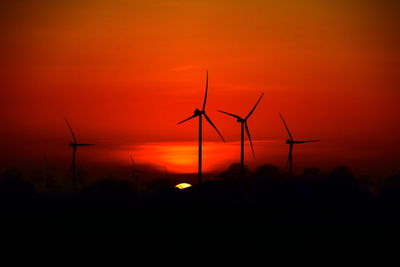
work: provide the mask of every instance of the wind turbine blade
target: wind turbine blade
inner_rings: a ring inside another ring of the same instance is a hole
[[[298,144],[303,143],[307,143],[316,142],[320,142],[320,140],[310,140],[306,141],[295,141],[295,143],[300,143]]]
[[[241,117],[237,115],[230,113],[220,110],[217,111],[220,112],[230,116],[234,117],[238,119],[241,119]]]
[[[77,143],[77,141],[74,133],[72,128],[70,124],[66,118],[64,118],[64,119],[66,123],[67,124],[72,136],[74,143]]]
[[[264,94],[263,92],[253,108],[252,109],[246,117],[245,119],[247,120],[249,118],[256,108],[261,100]]]
[[[96,144],[94,144],[75,144],[78,146],[92,146]]]
[[[208,117],[206,113],[204,113],[204,115],[206,119],[216,131],[223,141],[224,143],[225,141],[222,135],[217,128],[213,123],[209,117]]]
[[[254,149],[250,133],[247,123],[246,121],[245,126],[246,132],[249,140],[252,152],[253,158],[254,160],[255,156]]]
[[[202,111],[206,110],[205,109],[207,99],[208,91],[208,69],[206,72],[206,87],[204,100],[202,108]]]
[[[190,117],[184,120],[177,123],[178,124],[180,124],[189,120],[198,116],[199,115],[195,114]]]
[[[288,133],[291,141],[294,141],[293,137],[284,119],[282,115],[281,114],[281,113],[278,114],[280,115],[282,122],[283,122]]]

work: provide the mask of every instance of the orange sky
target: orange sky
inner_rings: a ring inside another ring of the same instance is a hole
[[[283,112],[295,137],[321,139],[321,143],[301,146],[295,149],[295,163],[303,167],[312,166],[332,167],[338,164],[347,164],[362,171],[391,173],[399,170],[399,127],[400,39],[399,5],[393,2],[351,0],[347,1],[223,1],[215,0],[191,1],[114,1],[98,0],[76,1],[42,1],[2,1],[0,5],[0,82],[1,156],[4,167],[38,161],[44,155],[64,162],[70,158],[67,143],[71,140],[62,117],[68,117],[80,140],[98,145],[79,154],[79,161],[84,164],[109,163],[124,165],[129,163],[129,153],[135,153],[138,163],[168,166],[174,172],[196,172],[196,164],[186,151],[196,153],[197,124],[193,122],[177,126],[177,122],[192,114],[193,110],[201,105],[204,92],[205,70],[209,69],[209,114],[229,143],[220,145],[217,135],[206,125],[203,138],[208,141],[209,151],[218,151],[220,158],[211,152],[203,158],[206,171],[225,169],[239,154],[239,124],[215,111],[219,109],[245,115],[263,91],[265,96],[248,124],[256,143],[256,161],[247,158],[251,167],[268,161],[284,167],[287,148],[283,142],[287,137],[277,114]]]

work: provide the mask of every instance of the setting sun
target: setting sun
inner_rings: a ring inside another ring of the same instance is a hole
[[[185,189],[192,186],[190,185],[192,184],[185,183],[182,183],[178,184],[174,187],[180,189]]]

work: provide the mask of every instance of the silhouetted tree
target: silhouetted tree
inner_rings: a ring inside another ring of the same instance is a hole
[[[328,179],[331,186],[335,186],[339,188],[342,188],[355,189],[359,186],[350,168],[346,166],[338,166],[331,171],[328,176]]]
[[[359,187],[363,192],[367,192],[372,194],[376,194],[377,192],[377,186],[375,182],[372,178],[373,177],[366,175],[362,175],[358,180]]]
[[[38,170],[33,173],[32,174],[29,178],[30,181],[36,185],[36,184],[40,185],[44,183],[45,178],[43,174],[40,170]]]
[[[269,164],[264,164],[260,166],[259,166],[256,171],[254,176],[256,180],[277,180],[282,178],[282,173],[279,167],[275,165]]]
[[[97,182],[89,186],[84,190],[83,189],[83,194],[92,196],[101,197],[115,197],[117,198],[123,195],[128,195],[133,193],[133,185],[131,181],[120,181],[112,179],[106,179]]]
[[[34,186],[36,190],[37,191],[39,192],[44,190],[45,185],[45,181],[46,179],[43,173],[39,170],[36,171],[30,175],[29,180]]]
[[[241,180],[241,167],[240,163],[234,163],[230,165],[227,170],[220,174],[220,177],[223,181],[228,182],[240,182]],[[246,166],[244,168],[244,178],[249,177],[250,173],[250,169]]]
[[[350,207],[358,201],[359,201],[361,196],[357,181],[356,181],[352,172],[350,168],[346,166],[338,166],[331,171],[327,176],[327,180],[323,187],[318,188],[320,192],[318,193],[326,205],[333,207],[350,209]]]
[[[322,182],[323,176],[323,174],[320,169],[316,168],[305,168],[302,173],[301,178],[306,181],[309,182]]]
[[[22,180],[23,176],[22,172],[19,169],[15,168],[11,168],[7,169],[2,173],[1,178],[4,180]]]
[[[269,164],[266,164],[259,166],[253,176],[252,185],[252,191],[255,197],[259,200],[277,202],[281,201],[283,197],[284,199],[283,193],[285,186],[281,170],[277,166]]]
[[[383,183],[381,190],[381,198],[388,204],[392,205],[396,204],[397,205],[400,201],[400,174],[396,174],[396,175],[389,176]]]
[[[148,182],[147,182],[146,186],[148,190],[148,191],[158,193],[156,192],[160,193],[168,191],[173,190],[174,186],[170,180],[162,178],[157,178],[152,181]]]
[[[21,171],[15,168],[11,168],[4,171],[1,177],[0,186],[0,196],[4,198],[11,198],[17,200],[22,200],[27,198],[31,198],[34,195],[35,191],[33,184],[24,180],[23,179],[23,175]]]
[[[46,173],[45,182],[45,186],[46,190],[53,191],[55,187],[55,180],[52,174],[51,174],[47,172]]]

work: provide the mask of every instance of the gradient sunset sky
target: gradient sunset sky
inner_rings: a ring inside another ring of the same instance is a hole
[[[78,152],[78,164],[86,166],[101,165],[129,165],[129,155],[133,154],[138,164],[165,166],[172,172],[196,172],[197,141],[197,123],[193,121],[180,125],[175,123],[193,114],[194,109],[201,106],[204,93],[205,71],[209,71],[208,113],[228,142],[224,145],[209,125],[204,126],[205,154],[203,160],[205,171],[220,171],[239,160],[239,123],[215,111],[219,109],[245,116],[263,91],[264,98],[248,123],[255,142],[256,160],[251,159],[250,149],[246,145],[246,159],[251,168],[266,162],[284,167],[287,155],[286,133],[278,115],[282,111],[296,139],[320,139],[321,143],[300,145],[294,149],[295,173],[305,167],[330,168],[340,164],[347,164],[361,173],[374,174],[379,173],[390,174],[400,171],[400,121],[399,116],[400,90],[400,5],[395,1],[329,0],[325,1],[277,0],[271,1],[207,0],[109,1],[103,0],[39,1],[0,1],[0,73],[1,167],[39,166],[45,156],[52,162],[69,167],[71,138],[63,118],[67,117],[74,128],[79,141],[98,144]]]

